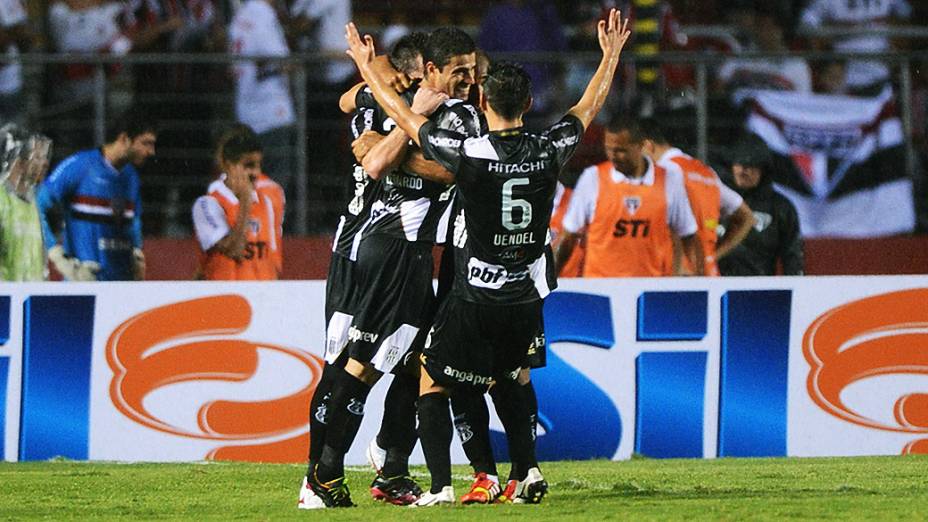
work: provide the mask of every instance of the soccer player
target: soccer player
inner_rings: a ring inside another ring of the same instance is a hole
[[[649,159],[644,151],[645,140],[638,120],[619,117],[613,119],[606,128],[604,143],[607,161],[590,167],[582,172],[563,221],[563,234],[555,255],[558,268],[563,267],[569,258],[582,230],[586,229],[586,247],[583,268],[583,277],[653,277],[673,275],[674,244],[672,233],[681,239],[684,253],[697,273],[703,273],[703,261],[695,235],[697,228],[680,172],[666,170]]]
[[[407,159],[408,139],[402,131],[394,129],[368,152],[361,163],[368,175],[384,184],[384,192],[374,203],[357,239],[356,284],[360,287],[345,346],[333,346],[349,354],[344,370],[335,375],[326,412],[327,427],[324,446],[315,469],[308,470],[306,484],[326,507],[351,506],[350,494],[344,480],[343,461],[363,419],[363,407],[370,389],[384,373],[393,372],[394,377],[388,397],[394,390],[409,399],[392,402],[407,409],[405,413],[395,412],[389,416],[415,419],[416,378],[400,369],[407,360],[407,354],[430,322],[434,296],[432,288],[432,246],[443,239],[448,227],[449,207],[454,188],[443,182],[428,181],[419,176],[423,170],[445,170],[413,153]],[[423,55],[425,72],[422,84],[431,92],[442,92],[441,97],[421,97],[419,103],[413,100],[411,110],[430,115],[440,126],[477,136],[481,129],[476,108],[462,102],[474,82],[475,46],[468,34],[453,28],[440,28],[430,34]],[[408,452],[397,446],[392,457],[389,452],[381,474],[385,478],[408,478]],[[341,355],[327,352],[328,360]]]
[[[208,280],[276,280],[282,267],[282,223],[284,197],[282,188],[261,172],[263,148],[257,135],[247,125],[239,125],[226,132],[220,139],[217,154],[223,173],[219,179],[210,184],[207,195],[198,198],[192,208],[193,223],[200,248],[198,276]]]
[[[35,199],[35,189],[47,172],[50,153],[51,140],[39,134],[29,135],[14,125],[8,125],[0,129],[0,148],[5,151],[2,161],[0,196],[0,281],[42,281],[47,275],[45,251],[39,214]]]
[[[669,143],[660,127],[652,120],[645,120],[641,125],[645,145],[644,150],[652,162],[668,171],[677,171],[684,182],[689,202],[697,223],[696,237],[700,243],[704,261],[704,273],[694,273],[694,266],[687,264],[683,267],[684,271],[694,275],[719,276],[718,261],[734,249],[748,234],[754,221],[751,211],[739,194],[722,183],[715,171],[707,165],[683,152]],[[719,238],[717,229],[722,218],[728,220],[723,237]]]
[[[334,381],[342,373],[348,354],[343,350],[348,342],[348,334],[356,309],[355,299],[364,290],[357,285],[356,264],[362,237],[360,233],[369,220],[372,204],[380,199],[384,184],[370,176],[361,163],[371,148],[392,130],[392,125],[384,112],[374,104],[357,109],[351,121],[357,159],[352,172],[355,191],[339,221],[333,245],[326,288],[326,364],[310,405],[310,449],[307,477],[312,473],[321,456],[325,444],[328,420],[326,415]],[[404,409],[412,412],[412,416],[390,411],[397,405],[415,400],[415,390],[409,400],[404,396],[400,382],[388,391],[380,437],[384,447],[392,447],[390,453],[409,456],[417,439],[415,432],[414,404]],[[381,455],[375,468],[379,472],[372,485],[372,492],[377,499],[397,503],[411,503],[421,494],[421,488],[405,474],[384,477],[382,473],[387,455]],[[422,53],[423,43],[427,35],[423,33],[412,33],[398,40],[389,54],[389,63],[407,77],[421,79],[423,74]],[[305,509],[325,507],[324,503],[307,484],[305,476],[298,507]],[[363,84],[352,90],[355,97]],[[378,455],[387,452],[377,447]],[[370,140],[371,134],[379,138],[375,141]],[[400,442],[391,442],[392,436]],[[352,98],[351,107],[356,107]]]
[[[111,127],[101,148],[81,151],[63,160],[39,188],[38,202],[48,256],[54,267],[67,281],[143,280],[145,263],[142,248],[140,183],[137,171],[155,152],[157,133],[155,124],[141,113],[132,111],[126,114]]]
[[[420,438],[432,478],[431,490],[414,505],[423,506],[454,503],[450,469],[450,442],[453,429],[448,407],[448,394],[457,387],[482,389],[520,366],[541,320],[541,301],[550,291],[545,271],[547,260],[545,250],[549,219],[558,173],[577,147],[584,130],[601,107],[608,93],[622,47],[630,34],[616,11],[611,10],[607,21],[600,21],[598,32],[603,58],[580,102],[563,119],[538,136],[522,130],[522,117],[531,105],[531,83],[521,66],[496,63],[489,72],[480,101],[491,133],[477,138],[438,128],[434,122],[412,112],[370,66],[375,51],[370,36],[361,39],[352,23],[346,29],[351,55],[380,104],[425,153],[455,175],[462,213],[455,221],[452,245],[455,249],[455,280],[451,295],[441,304],[423,354],[419,402]],[[421,88],[416,99],[440,94]]]

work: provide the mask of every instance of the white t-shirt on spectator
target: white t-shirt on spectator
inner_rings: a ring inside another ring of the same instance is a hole
[[[735,191],[724,184],[716,173],[715,178],[715,182],[720,191],[720,216],[724,218],[730,216],[740,207],[743,202],[743,197]],[[657,164],[669,172],[675,170],[682,179],[683,173],[681,167],[672,160],[679,157],[686,158],[692,158],[679,149],[673,147],[668,150],[658,159]]]
[[[294,124],[295,117],[288,76],[280,63],[259,65],[254,61],[241,61],[233,67],[236,84],[236,114],[238,119],[259,133]],[[235,14],[229,29],[230,52],[243,56],[273,56],[286,57],[290,54],[283,29],[272,6],[264,0],[248,0]]]
[[[123,12],[124,7],[119,2],[109,2],[86,9],[72,11],[65,2],[55,2],[49,11],[50,31],[58,52],[106,52],[123,56],[131,50],[131,42],[123,33],[119,23],[119,17]]]
[[[351,2],[344,0],[296,0],[291,8],[291,15],[296,16],[304,16],[317,22],[315,45],[305,50],[316,51],[343,52],[347,47],[344,28],[351,20]],[[342,83],[354,74],[355,70],[353,63],[349,60],[330,61],[326,68],[326,82],[334,84]]]
[[[0,25],[5,29],[26,23],[27,21],[27,14],[20,0],[0,0]],[[22,86],[22,82],[21,65],[17,62],[11,62],[10,64],[0,67],[0,95],[8,95],[18,93]],[[16,45],[12,45],[6,51],[7,56],[14,57],[20,53]]]
[[[911,15],[911,8],[906,0],[812,0],[802,13],[801,24],[810,27],[817,27],[830,25],[859,28],[862,33],[871,29],[888,27],[891,19],[908,19]],[[853,61],[848,63],[847,82],[849,87],[864,86],[887,79],[889,74],[889,68],[881,62],[865,61]],[[835,40],[834,47],[835,51],[880,53],[891,50],[890,41],[887,36],[863,34]]]
[[[587,168],[581,173],[575,188],[567,211],[563,220],[563,229],[569,233],[578,233],[590,223],[595,215],[599,192],[599,178],[598,167],[594,165]],[[680,237],[690,236],[696,232],[697,226],[679,170],[667,171],[665,183],[665,189],[667,204],[667,222],[670,229]],[[612,180],[617,183],[652,186],[655,181],[654,165],[649,159],[645,158],[647,165],[647,172],[641,178],[631,178],[611,167]]]

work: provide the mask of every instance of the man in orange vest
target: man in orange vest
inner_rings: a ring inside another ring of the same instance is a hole
[[[224,173],[210,185],[207,194],[197,199],[192,209],[194,226],[200,247],[198,278],[213,280],[273,280],[279,277],[282,267],[282,224],[284,197],[280,186],[261,173],[262,147],[255,133],[246,126],[240,124],[224,135],[219,144],[219,161]]]
[[[696,236],[697,226],[680,173],[675,171],[669,172],[649,159],[644,151],[645,141],[640,124],[634,119],[616,118],[607,125],[604,140],[607,161],[587,168],[580,177],[563,221],[563,233],[556,252],[557,268],[565,266],[573,251],[582,230],[586,229],[586,247],[582,277],[652,277],[673,275],[674,234],[681,239],[683,253],[699,274],[703,271],[703,260]]]
[[[740,244],[749,233],[754,221],[752,212],[738,193],[723,184],[714,170],[702,162],[686,154],[669,143],[657,122],[653,120],[646,120],[641,123],[645,152],[654,163],[668,171],[677,171],[684,181],[687,195],[697,223],[697,235],[704,258],[704,272],[695,272],[693,266],[685,263],[681,269],[687,274],[710,276],[720,276],[718,261]],[[722,218],[728,219],[723,237],[718,237],[717,229]]]

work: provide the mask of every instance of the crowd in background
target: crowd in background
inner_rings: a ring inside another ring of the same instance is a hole
[[[193,230],[189,207],[219,173],[213,152],[220,133],[238,120],[254,128],[264,148],[266,173],[283,186],[291,202],[297,193],[295,151],[304,146],[307,153],[308,232],[331,233],[341,205],[350,195],[350,144],[344,131],[348,119],[338,111],[337,97],[358,79],[350,63],[338,58],[344,50],[343,26],[351,18],[375,34],[385,47],[412,29],[454,23],[474,34],[480,47],[490,54],[536,52],[547,53],[542,61],[525,61],[537,93],[529,125],[541,125],[577,96],[594,63],[571,58],[596,48],[595,21],[613,4],[632,13],[635,36],[630,49],[636,59],[627,66],[605,112],[659,117],[673,143],[694,153],[696,69],[687,63],[659,64],[646,62],[647,56],[670,52],[713,52],[723,57],[710,72],[709,158],[725,177],[725,150],[741,132],[745,114],[738,95],[746,87],[838,94],[872,95],[897,82],[895,72],[877,60],[808,60],[798,57],[746,60],[745,53],[773,53],[822,49],[849,52],[876,52],[924,48],[924,40],[848,33],[823,39],[818,28],[837,25],[863,31],[894,24],[928,27],[928,7],[922,2],[883,0],[861,3],[873,7],[870,19],[843,20],[840,5],[847,0],[623,0],[537,0],[476,1],[285,0],[265,1],[207,0],[60,0],[44,2],[1,1],[0,6],[0,42],[10,57],[23,52],[64,53],[96,53],[109,56],[160,53],[177,57],[192,54],[289,55],[320,52],[328,59],[308,62],[304,77],[279,62],[197,63],[146,63],[127,66],[116,61],[105,66],[107,115],[117,115],[131,106],[144,108],[160,125],[158,155],[141,168],[144,235],[189,236]],[[0,69],[0,117],[46,134],[55,140],[53,164],[75,151],[101,144],[93,131],[96,67],[72,62],[22,67],[14,61]],[[925,137],[928,81],[921,63],[912,63],[915,119],[912,132],[922,158],[928,155]],[[563,179],[571,187],[583,168],[602,159],[602,128],[594,126]],[[278,77],[276,86],[249,87],[248,82]],[[296,127],[306,125],[307,144],[297,143]],[[285,230],[293,230],[293,205],[289,205]],[[297,122],[298,107],[305,103],[307,121]],[[698,26],[723,30],[688,32],[686,28]],[[298,80],[306,90],[293,89]]]

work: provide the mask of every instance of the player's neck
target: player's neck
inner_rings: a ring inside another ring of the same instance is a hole
[[[126,155],[118,143],[112,143],[108,144],[104,144],[101,149],[103,156],[111,165],[117,169],[121,169],[127,161]]]
[[[523,125],[522,117],[520,116],[514,119],[507,119],[500,116],[490,109],[485,114],[487,121],[488,129],[492,132],[522,127]]]

